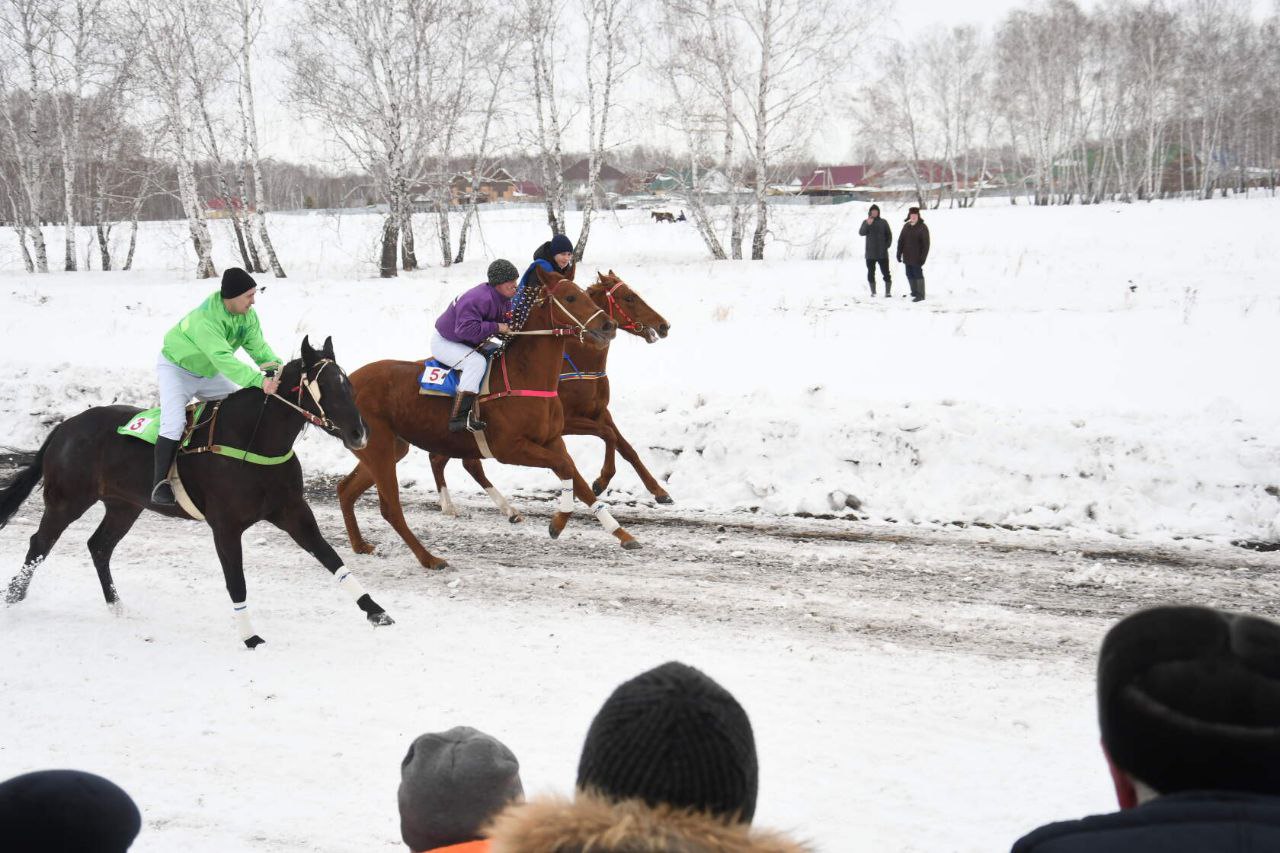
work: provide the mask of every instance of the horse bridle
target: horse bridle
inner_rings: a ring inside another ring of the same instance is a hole
[[[616,290],[626,283],[619,280],[605,292],[609,311],[608,315],[611,320],[616,320],[614,315],[615,309],[621,317],[627,321],[626,325],[619,323],[619,327],[624,330],[643,334],[647,327],[645,324],[639,323],[627,312],[613,295]]]
[[[332,433],[337,429],[336,425],[328,418],[321,403],[322,393],[319,383],[320,377],[326,367],[335,363],[332,359],[322,358],[309,368],[303,366],[298,385],[293,390],[297,392],[297,405],[278,393],[270,395],[298,412],[310,423]],[[318,411],[318,415],[307,410],[302,405],[302,396],[304,388],[310,396]],[[313,378],[309,375],[312,368],[317,368]]]
[[[524,331],[512,331],[507,334],[514,335],[540,335],[563,336],[576,336],[581,343],[589,330],[586,326],[605,311],[598,308],[585,322],[581,321],[566,308],[551,290],[544,285],[542,289],[542,295],[533,303],[533,307],[537,307],[544,299],[550,300],[549,309],[554,313],[554,308],[558,307],[577,327],[576,331],[571,327],[556,327],[553,315],[551,319],[552,328],[544,330]]]

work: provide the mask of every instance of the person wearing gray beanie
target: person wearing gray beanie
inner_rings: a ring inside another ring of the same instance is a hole
[[[1016,842],[1014,853],[1089,853],[1124,850],[1128,853],[1222,853],[1229,851],[1280,850],[1280,624],[1262,618],[1197,606],[1162,606],[1136,612],[1113,626],[1102,642],[1097,671],[1097,709],[1102,742],[1121,812],[1044,825]]]
[[[470,727],[460,726],[444,732],[422,734],[412,743],[402,763],[398,798],[402,840],[415,853],[445,849],[458,853],[487,850],[487,842],[483,841],[483,830],[507,805],[524,798],[518,761],[510,749],[493,737]]]

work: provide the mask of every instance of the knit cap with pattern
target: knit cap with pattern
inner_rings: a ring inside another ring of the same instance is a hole
[[[667,804],[750,823],[756,809],[758,770],[753,732],[746,712],[730,693],[699,670],[678,662],[668,662],[621,684],[605,702],[590,726],[580,759],[577,782],[578,789],[593,791],[611,800],[641,799],[652,806]]]

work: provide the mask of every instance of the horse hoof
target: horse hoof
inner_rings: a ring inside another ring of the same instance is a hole
[[[512,515],[508,519],[511,524],[518,524],[524,522],[524,517],[518,513],[516,513]]]
[[[592,485],[593,493],[597,496],[601,495],[605,490],[607,486],[603,484],[597,479]]]
[[[558,539],[560,534],[562,531],[556,528],[553,522],[548,524],[548,530],[549,534],[552,539]]]
[[[387,626],[395,624],[394,620],[385,612],[368,614],[367,619],[372,626],[377,627]]]
[[[665,505],[669,505],[674,503],[673,499],[667,494],[654,496],[657,503]]]
[[[626,541],[621,543],[621,547],[627,550],[637,550],[642,547],[639,541],[633,539]]]
[[[352,549],[354,553],[367,555],[375,553],[377,547],[375,543],[362,542],[362,543],[352,545]]]
[[[253,650],[266,642],[259,636],[255,634],[249,638],[245,639],[243,642],[248,649]]]
[[[442,570],[448,568],[449,564],[447,561],[441,558],[433,558],[429,562],[423,563],[424,568],[431,570]]]

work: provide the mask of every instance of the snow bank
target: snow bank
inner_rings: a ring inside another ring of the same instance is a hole
[[[767,262],[708,262],[691,226],[653,223],[645,211],[623,211],[595,223],[583,280],[597,269],[616,270],[673,324],[671,338],[650,346],[626,335],[614,345],[610,363],[616,420],[684,510],[826,514],[927,524],[965,523],[1035,527],[1143,538],[1274,539],[1280,505],[1264,488],[1280,482],[1280,408],[1266,373],[1280,355],[1280,293],[1265,269],[1280,201],[1259,199],[1036,209],[1003,205],[927,214],[933,237],[924,304],[868,296],[856,227],[863,206],[776,209]],[[189,247],[177,223],[144,226],[135,273],[21,275],[14,245],[2,249],[0,419],[9,446],[34,448],[51,423],[90,404],[153,401],[151,366],[163,332],[211,286],[189,280]],[[273,234],[291,278],[269,284],[258,308],[273,346],[296,351],[303,334],[333,335],[340,361],[350,369],[380,357],[423,357],[433,317],[498,255],[523,263],[544,233],[538,210],[487,211],[472,238],[471,260],[457,267],[425,269],[388,283],[375,278],[376,216],[274,215]],[[335,442],[308,435],[300,452],[310,470],[334,474],[350,469],[351,457]],[[518,493],[552,489],[549,472],[492,466],[498,487]],[[642,484],[621,461],[610,500],[645,499]],[[590,439],[570,439],[580,466],[590,478],[599,467],[602,445]],[[425,455],[407,459],[402,477],[429,484]],[[418,243],[424,261],[434,249],[424,222]],[[233,262],[223,233],[220,266]],[[455,487],[475,489],[458,467]],[[885,213],[897,232],[903,211]]]

